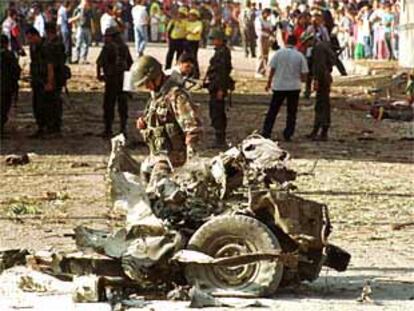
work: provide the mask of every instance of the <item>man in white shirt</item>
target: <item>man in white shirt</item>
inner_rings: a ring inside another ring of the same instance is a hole
[[[285,99],[287,99],[287,115],[286,126],[283,134],[285,141],[290,141],[295,131],[296,116],[301,86],[301,82],[305,81],[308,73],[308,67],[307,62],[303,54],[298,51],[294,48],[297,42],[295,35],[290,35],[287,40],[286,48],[282,48],[275,53],[270,62],[270,71],[266,87],[266,91],[272,90],[273,94],[269,109],[263,126],[262,135],[267,138],[271,138],[272,129],[278,113]]]
[[[142,56],[144,52],[146,45],[148,41],[148,31],[149,17],[145,5],[145,0],[136,0],[136,5],[132,8],[132,13],[134,28],[135,43],[136,51],[138,57]]]
[[[36,5],[33,7],[34,15],[34,21],[33,26],[39,33],[41,37],[44,37],[45,35],[45,21],[43,16],[38,5]]]
[[[269,51],[270,43],[269,38],[272,32],[272,25],[268,19],[271,14],[271,9],[266,8],[261,12],[261,16],[256,17],[255,24],[255,30],[257,37],[257,44],[259,52],[259,56],[256,68],[256,72],[255,77],[259,78],[264,76],[266,73]]]
[[[71,62],[71,53],[72,45],[71,32],[71,28],[69,23],[68,8],[69,10],[71,4],[70,0],[64,0],[58,10],[57,17],[57,24],[61,38],[65,47],[65,53],[69,62]]]
[[[101,33],[104,34],[105,34],[106,30],[111,27],[117,27],[117,24],[115,19],[113,15],[113,6],[110,4],[108,4],[105,9],[105,13],[102,16],[100,20]]]

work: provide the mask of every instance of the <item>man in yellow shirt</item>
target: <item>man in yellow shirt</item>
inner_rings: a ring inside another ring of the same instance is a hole
[[[200,75],[199,69],[198,58],[198,52],[199,46],[202,36],[203,29],[203,25],[200,19],[200,12],[196,9],[190,9],[189,16],[186,25],[186,43],[185,50],[188,54],[193,56],[194,61],[194,65],[193,78],[198,79]]]
[[[168,24],[167,29],[167,33],[168,49],[166,57],[166,69],[171,68],[172,63],[175,53],[176,55],[176,59],[178,59],[184,50],[186,35],[186,27],[188,11],[187,7],[179,7],[177,14],[173,18]]]

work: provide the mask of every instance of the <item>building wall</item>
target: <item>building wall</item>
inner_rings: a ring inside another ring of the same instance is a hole
[[[400,66],[408,68],[414,68],[414,5],[414,0],[402,0],[401,3],[400,24],[399,39],[399,62]]]

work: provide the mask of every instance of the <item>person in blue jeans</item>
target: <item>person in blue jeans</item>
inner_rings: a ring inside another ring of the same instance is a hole
[[[285,141],[290,141],[295,131],[296,117],[302,81],[306,81],[306,77],[309,71],[307,61],[301,52],[297,51],[295,47],[297,40],[293,34],[288,36],[286,48],[279,49],[274,55],[269,63],[270,71],[266,87],[266,91],[272,91],[273,95],[264,123],[262,131],[263,138],[271,138],[273,126],[279,111],[285,100],[287,101],[287,113],[286,126],[283,135]]]
[[[149,18],[145,4],[145,0],[137,0],[135,5],[132,10],[132,14],[134,26],[134,32],[136,52],[138,57],[142,56],[144,52],[146,45],[148,41],[148,28]]]
[[[74,63],[79,63],[81,57],[84,64],[88,63],[87,60],[88,53],[91,42],[92,37],[91,33],[92,19],[92,12],[89,0],[82,0],[79,6],[75,10],[73,16],[69,22],[72,23],[76,23],[76,36],[75,59]]]

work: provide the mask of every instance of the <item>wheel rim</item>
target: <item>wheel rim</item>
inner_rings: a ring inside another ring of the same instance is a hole
[[[243,265],[228,267],[213,267],[209,269],[208,277],[212,283],[221,288],[238,288],[246,286],[253,280],[259,269],[261,263],[252,263]],[[257,251],[253,243],[250,243],[247,239],[233,236],[225,236],[210,243],[208,249],[208,253],[215,258],[230,257],[250,253]]]

